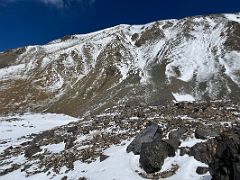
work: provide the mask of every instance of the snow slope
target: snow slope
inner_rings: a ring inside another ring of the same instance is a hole
[[[40,114],[26,113],[28,114],[10,116],[0,117],[0,153],[5,149],[10,146],[16,147],[17,146],[28,139],[28,136],[34,133],[39,133],[46,130],[49,130],[55,127],[67,124],[71,122],[78,121],[79,119],[71,117],[66,115],[60,114]]]

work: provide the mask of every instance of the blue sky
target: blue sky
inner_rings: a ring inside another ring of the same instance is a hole
[[[0,0],[0,51],[27,45],[44,44],[50,41],[64,36],[70,34],[82,34],[98,30],[120,24],[142,24],[158,20],[175,18],[178,19],[183,17],[203,14],[220,13],[227,13],[240,12],[240,0]]]

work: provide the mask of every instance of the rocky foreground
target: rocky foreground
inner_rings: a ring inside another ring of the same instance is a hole
[[[101,179],[105,176],[105,179],[141,179],[145,178],[152,179],[158,179],[163,178],[172,179],[176,179],[188,173],[193,174],[188,179],[212,179],[220,180],[240,178],[240,166],[239,162],[240,152],[240,104],[227,101],[217,101],[213,102],[183,103],[177,103],[166,106],[116,106],[108,109],[103,113],[98,115],[86,116],[79,120],[53,129],[34,134],[30,134],[18,139],[23,139],[21,143],[9,146],[1,150],[0,159],[0,179],[23,177],[27,177],[31,179],[37,178],[48,179]],[[182,172],[187,170],[179,160],[182,158],[184,162],[188,159],[195,163],[190,172]],[[113,167],[118,167],[118,170],[112,168],[110,173],[106,165],[109,164]],[[0,139],[1,147],[9,142]],[[123,161],[127,163],[121,167]],[[130,161],[125,160],[130,157]],[[116,160],[113,159],[119,155]],[[171,162],[168,167],[168,162]]]

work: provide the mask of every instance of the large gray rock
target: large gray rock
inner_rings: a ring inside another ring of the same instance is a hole
[[[127,149],[126,149],[128,153],[132,151],[135,155],[138,154],[140,154],[142,144],[144,143],[148,143],[154,141],[156,139],[161,139],[162,137],[162,131],[158,125],[156,124],[152,124],[145,129],[140,132],[132,142],[128,145]]]
[[[152,173],[156,172],[160,170],[164,162],[164,159],[169,156],[170,157],[175,156],[175,150],[173,146],[164,141],[157,139],[152,142],[147,143],[143,143],[141,149],[140,155],[140,159],[139,161],[142,168],[148,173]]]
[[[220,133],[220,129],[218,128],[210,128],[206,126],[207,127],[201,128],[196,128],[195,133],[195,137],[199,139],[207,139],[209,137],[214,137],[219,135]]]
[[[183,135],[183,134],[187,132],[187,128],[181,128],[183,127],[179,128],[176,130],[170,132],[169,135],[169,139],[175,139],[180,140],[180,139]]]
[[[179,129],[170,132],[169,135],[169,139],[165,140],[166,142],[172,145],[175,149],[175,150],[180,146],[181,142],[180,140],[181,138],[184,134],[185,133],[187,132],[187,128],[177,128]]]
[[[240,130],[237,131],[239,132],[233,132],[229,134],[223,134],[219,139],[217,149],[212,161],[209,165],[210,169],[210,173],[212,176],[213,180],[239,180],[240,178]]]
[[[189,155],[194,157],[197,160],[206,164],[208,164],[212,161],[212,157],[213,155],[216,151],[216,146],[217,148],[216,141],[215,139],[211,139],[205,142],[199,143],[198,143],[192,147],[190,149]]]

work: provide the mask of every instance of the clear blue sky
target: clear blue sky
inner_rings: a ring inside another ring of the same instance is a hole
[[[220,13],[227,13],[240,12],[240,0],[0,0],[0,51],[27,45],[42,44],[69,34],[80,34],[94,31],[120,24],[143,24],[157,20],[177,18],[178,19],[183,17],[203,14]]]

